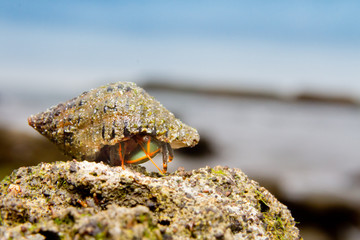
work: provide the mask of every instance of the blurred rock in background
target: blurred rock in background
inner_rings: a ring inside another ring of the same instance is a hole
[[[10,174],[12,170],[18,168],[22,166],[31,166],[36,165],[40,162],[47,162],[50,158],[52,162],[53,161],[60,161],[69,160],[70,158],[66,156],[58,150],[56,146],[48,140],[41,136],[37,136],[19,131],[10,130],[2,128],[0,128],[0,179],[2,179],[6,176]]]

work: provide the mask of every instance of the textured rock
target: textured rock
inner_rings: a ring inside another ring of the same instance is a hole
[[[289,210],[266,190],[239,170],[225,167],[203,168],[187,172],[182,169],[163,177],[157,173],[147,173],[143,167],[137,166],[123,170],[119,167],[110,167],[101,163],[71,161],[40,165],[33,167],[21,167],[0,183],[0,210],[1,216],[0,239],[195,239],[301,239]]]

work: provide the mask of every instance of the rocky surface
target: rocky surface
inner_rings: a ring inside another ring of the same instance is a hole
[[[23,167],[16,170],[0,183],[0,239],[226,239],[301,239],[289,210],[266,190],[239,170],[225,167],[203,168],[187,172],[182,169],[164,176],[157,173],[147,173],[141,166],[127,167],[125,171],[120,167],[110,167],[101,163],[69,161],[70,162],[43,163],[33,167]]]

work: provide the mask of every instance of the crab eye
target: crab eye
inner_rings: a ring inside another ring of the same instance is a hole
[[[143,138],[143,140],[138,141],[138,145],[135,149],[131,151],[126,158],[126,163],[139,164],[147,161],[150,160],[149,157],[153,157],[157,155],[160,151],[161,146],[160,145],[157,140],[153,140],[149,137],[150,138]]]

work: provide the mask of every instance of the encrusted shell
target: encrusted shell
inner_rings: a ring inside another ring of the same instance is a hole
[[[196,145],[199,140],[198,132],[193,128],[183,123],[157,101],[134,83],[128,82],[119,82],[97,88],[83,93],[79,96],[64,103],[61,103],[39,114],[30,116],[28,120],[29,124],[38,131],[60,147],[66,154],[78,159],[94,160],[102,148],[106,145],[113,145],[119,142],[124,141],[137,134],[147,134],[152,136],[162,142],[170,143],[173,148],[177,148]]]

